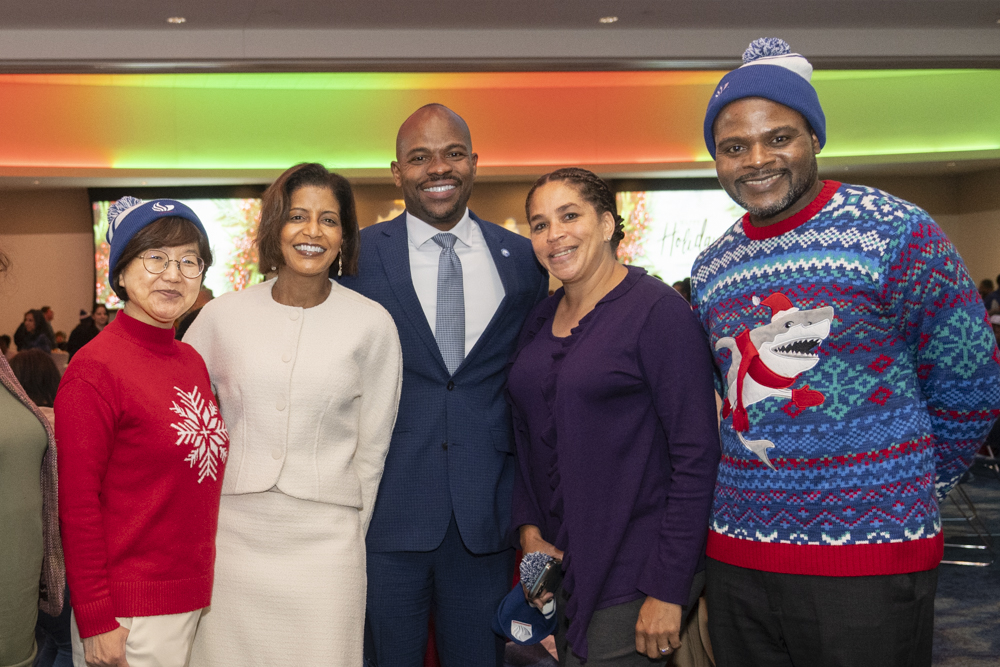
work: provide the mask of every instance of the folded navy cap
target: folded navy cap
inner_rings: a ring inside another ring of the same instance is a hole
[[[501,602],[492,622],[493,631],[499,635],[504,636],[518,644],[523,645],[536,644],[546,637],[554,633],[557,627],[557,621],[554,601],[549,603],[551,610],[547,616],[527,602],[521,585],[517,584],[505,597]]]

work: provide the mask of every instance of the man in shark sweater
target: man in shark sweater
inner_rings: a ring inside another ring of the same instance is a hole
[[[970,464],[1000,407],[1000,358],[976,288],[956,250],[926,211],[874,188],[818,180],[816,157],[826,141],[825,117],[810,81],[812,66],[780,40],[768,39],[751,43],[742,67],[724,76],[709,103],[703,131],[722,186],[748,213],[699,256],[692,273],[693,306],[710,337],[721,382],[723,455],[718,475],[708,547],[708,603],[712,643],[719,666],[862,665],[931,665],[933,605],[943,545],[939,505]]]

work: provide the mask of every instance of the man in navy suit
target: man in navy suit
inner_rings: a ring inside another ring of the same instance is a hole
[[[365,228],[361,233],[360,273],[343,284],[382,304],[394,318],[403,348],[404,376],[398,416],[368,534],[368,617],[378,662],[383,667],[422,667],[427,641],[429,612],[433,609],[438,652],[444,667],[486,667],[503,665],[503,643],[490,629],[490,619],[512,584],[514,554],[508,534],[514,467],[511,419],[504,397],[505,366],[526,317],[534,305],[547,294],[548,277],[535,260],[529,240],[477,217],[467,209],[478,164],[466,121],[446,107],[434,103],[420,108],[402,124],[397,137],[396,160],[391,165],[395,183],[403,192],[407,212],[392,220]]]

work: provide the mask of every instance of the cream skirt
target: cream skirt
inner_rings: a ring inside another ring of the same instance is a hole
[[[267,667],[283,665],[315,665],[357,667],[362,664],[366,590],[365,547],[357,509],[296,499],[275,491],[241,495],[223,495],[221,499],[212,605],[204,612],[195,638],[190,667]]]

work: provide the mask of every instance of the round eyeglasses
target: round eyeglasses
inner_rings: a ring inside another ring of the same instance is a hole
[[[196,278],[202,275],[205,268],[205,262],[197,255],[185,255],[179,260],[171,260],[163,250],[151,250],[140,256],[144,267],[150,274],[162,274],[171,263],[176,263],[181,274],[187,278]]]

